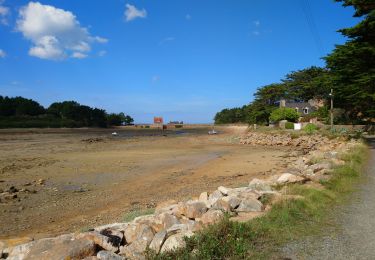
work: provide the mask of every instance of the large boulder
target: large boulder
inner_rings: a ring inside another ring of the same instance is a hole
[[[211,208],[213,209],[220,210],[225,212],[229,212],[231,211],[231,207],[228,201],[222,200],[226,197],[223,198],[218,200],[213,204]]]
[[[144,224],[133,223],[127,227],[124,232],[126,243],[131,243],[141,238],[150,242],[151,242],[152,239],[154,235],[153,229],[149,226]]]
[[[103,250],[97,253],[96,258],[100,260],[125,260],[125,258],[112,252]]]
[[[186,217],[192,219],[198,218],[202,216],[207,210],[207,208],[206,203],[198,201],[192,201],[186,203],[185,214]]]
[[[281,184],[296,183],[302,183],[306,180],[305,179],[299,176],[294,175],[289,173],[284,173],[276,180],[277,184]]]
[[[94,232],[89,232],[83,233],[78,235],[77,238],[90,240],[91,241],[95,243],[95,244],[108,251],[115,252],[119,251],[119,247],[122,243],[123,239],[123,235],[121,232],[117,232],[109,230],[110,229],[106,229],[101,232],[101,233],[93,231]]]
[[[167,239],[164,243],[162,247],[160,252],[163,253],[172,251],[177,249],[182,248],[186,246],[186,241],[185,243],[184,237],[189,237],[193,235],[194,234],[190,231],[186,231],[188,232],[184,232],[172,235],[169,237]]]
[[[223,186],[219,186],[217,190],[221,192],[224,196],[228,195],[228,192],[232,189],[227,188]]]
[[[54,238],[50,238],[42,239],[23,245],[17,246],[9,251],[8,259],[12,260],[27,259],[49,260],[52,259],[70,259],[74,260],[82,259],[89,256],[94,256],[96,247],[94,242],[90,240],[84,239],[76,239],[73,235],[69,234],[70,235],[64,235]]]
[[[201,222],[205,225],[213,224],[219,222],[224,216],[224,215],[223,211],[219,210],[210,209],[210,210],[203,214],[201,218],[200,217]]]
[[[272,191],[272,189],[270,183],[266,181],[254,178],[249,184],[249,188],[253,190],[261,191],[265,191],[267,192]]]
[[[235,210],[234,209],[238,207],[241,202],[241,198],[240,200],[237,196],[233,196],[233,195],[231,196],[227,196],[222,198],[221,200],[228,203],[229,206],[231,211]]]
[[[175,224],[180,224],[180,222],[177,217],[168,213],[163,213],[157,216],[157,217],[160,222],[161,222],[162,228],[163,229],[167,229],[174,225]],[[156,230],[159,231],[161,230]]]
[[[167,231],[165,230],[163,230],[159,232],[155,234],[155,235],[149,246],[149,248],[157,253],[159,253],[162,246],[167,237]]]
[[[258,200],[253,198],[249,198],[247,199],[243,199],[240,204],[236,210],[238,212],[255,212],[262,211],[263,209],[263,204]]]

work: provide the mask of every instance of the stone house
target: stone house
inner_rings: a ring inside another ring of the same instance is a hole
[[[292,108],[296,110],[301,116],[302,117],[304,117],[310,114],[318,109],[318,108],[323,106],[324,105],[324,101],[323,100],[319,100],[311,99],[307,102],[299,102],[282,99],[279,103],[280,108],[283,107]]]

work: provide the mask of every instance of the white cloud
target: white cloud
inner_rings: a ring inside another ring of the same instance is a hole
[[[6,56],[6,52],[4,50],[0,49],[0,58],[5,58]]]
[[[139,10],[141,9],[137,9],[134,5],[128,4],[126,4],[126,9],[124,14],[125,16],[126,22],[131,21],[137,18],[145,18],[147,17],[147,13],[145,9]]]
[[[74,52],[71,56],[71,57],[79,59],[83,59],[87,57],[87,54],[79,52]]]
[[[190,20],[192,18],[190,14],[186,14],[185,18],[186,20]]]
[[[6,0],[0,0],[0,23],[4,25],[8,25],[8,18],[10,14],[10,12],[9,8],[3,5],[5,1]]]
[[[101,57],[105,56],[107,53],[107,51],[103,50],[98,52],[98,56]]]
[[[260,21],[258,20],[256,20],[253,22],[256,27],[259,27],[260,25]]]
[[[108,41],[108,39],[97,36],[96,35],[95,40],[99,43],[107,43]]]
[[[252,34],[256,36],[260,35],[260,32],[256,30],[251,33],[254,33]]]
[[[33,44],[29,51],[29,55],[43,59],[58,60],[64,59],[69,57],[78,58],[82,58],[87,57],[87,53],[91,50],[91,44],[95,42],[104,43],[108,41],[107,39],[97,36],[95,37],[91,36],[87,29],[81,26],[75,15],[71,12],[48,5],[43,5],[38,2],[30,2],[29,4],[21,8],[19,12],[19,17],[17,21],[16,29],[23,34],[26,39],[30,40]]]

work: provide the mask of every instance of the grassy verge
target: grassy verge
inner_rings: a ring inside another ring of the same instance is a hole
[[[136,218],[137,217],[152,214],[156,211],[155,210],[154,208],[147,208],[145,209],[136,209],[125,214],[124,215],[122,219],[123,222],[130,222]]]
[[[261,218],[255,219],[246,223],[238,223],[232,222],[227,218],[217,224],[207,227],[201,232],[190,238],[186,239],[186,248],[160,255],[149,255],[148,258],[160,259],[272,259],[278,252],[281,246],[290,241],[309,235],[319,234],[328,223],[328,216],[333,206],[343,201],[342,199],[354,189],[354,183],[358,181],[360,176],[361,168],[366,152],[365,146],[358,146],[342,158],[346,161],[346,165],[335,168],[331,180],[322,183],[325,189],[317,189],[300,185],[292,185],[288,187],[288,193],[294,195],[302,195],[305,199],[284,200],[274,205],[269,213]]]

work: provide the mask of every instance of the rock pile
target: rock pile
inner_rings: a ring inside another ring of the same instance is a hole
[[[340,158],[339,154],[350,149],[356,142],[343,143],[330,141],[315,136],[301,137],[297,140],[292,138],[281,141],[280,136],[267,138],[268,142],[255,141],[254,135],[250,134],[244,140],[249,143],[257,142],[266,144],[289,145],[309,147],[310,151],[302,157],[298,157],[283,173],[272,176],[266,180],[252,179],[247,187],[229,188],[221,186],[216,190],[210,193],[203,191],[198,198],[182,202],[168,201],[157,206],[154,214],[137,217],[133,221],[125,223],[116,223],[98,227],[84,233],[63,235],[58,237],[42,239],[17,246],[5,248],[0,244],[0,257],[10,260],[29,259],[84,259],[88,260],[103,259],[144,259],[146,250],[152,250],[157,253],[167,252],[185,246],[184,237],[189,237],[206,226],[218,222],[228,213],[232,221],[247,221],[252,218],[260,216],[270,209],[272,202],[267,206],[262,203],[264,196],[272,197],[272,201],[277,201],[281,198],[290,198],[281,192],[274,190],[280,186],[295,183],[304,183],[310,181],[317,181],[328,178],[333,167],[345,163]],[[318,144],[317,140],[323,141]]]
[[[292,135],[288,133],[286,134],[272,134],[257,132],[249,132],[239,140],[241,144],[259,145],[266,146],[291,146],[309,150],[313,150],[317,149],[317,146],[335,144],[337,143],[337,140],[331,140],[326,137],[317,134],[315,135],[303,135],[296,138],[292,138]]]

